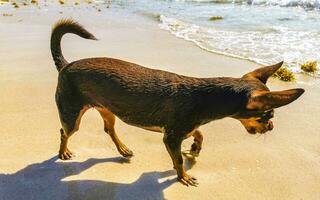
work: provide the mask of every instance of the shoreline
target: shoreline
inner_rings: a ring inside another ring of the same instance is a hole
[[[17,14],[11,17],[0,17],[0,27],[7,27],[0,32],[0,92],[3,96],[0,100],[0,118],[2,129],[0,136],[0,199],[47,199],[49,194],[52,198],[69,199],[147,199],[310,199],[320,199],[320,139],[319,130],[320,108],[318,104],[320,97],[320,90],[316,83],[286,83],[272,78],[267,85],[273,90],[280,90],[301,87],[306,88],[306,93],[297,101],[285,107],[276,110],[274,121],[275,129],[267,135],[258,137],[247,134],[239,122],[228,118],[205,125],[200,128],[204,135],[203,149],[194,166],[191,162],[186,162],[189,173],[198,179],[200,187],[186,187],[177,182],[169,156],[162,142],[162,135],[127,125],[119,120],[116,121],[116,129],[121,139],[136,154],[129,163],[121,159],[112,141],[103,131],[103,123],[98,113],[91,109],[84,115],[79,131],[70,139],[70,148],[77,155],[71,161],[60,161],[56,159],[59,143],[59,132],[60,124],[54,98],[54,94],[58,75],[50,54],[49,43],[51,27],[59,18],[71,16],[99,39],[98,41],[85,40],[73,35],[67,35],[62,41],[63,54],[69,62],[79,59],[89,57],[109,56],[137,63],[144,66],[173,72],[184,75],[201,77],[228,76],[239,77],[259,66],[253,63],[207,52],[187,41],[177,38],[166,31],[159,29],[157,24],[144,17],[110,9],[99,12],[94,9],[82,8],[78,9],[60,8],[37,13]],[[182,149],[189,149],[193,140],[189,139],[183,143]],[[72,14],[65,14],[71,10]]]
[[[60,15],[60,18],[78,18],[82,21],[87,21],[92,23],[92,21],[84,18],[76,14],[66,14],[69,12],[73,12],[77,13],[81,10],[88,12],[95,15],[95,17],[100,17],[102,22],[104,18],[105,19],[110,19],[110,16],[113,15],[113,20],[116,18],[119,22],[123,24],[120,19],[124,17],[127,24],[127,26],[130,21],[134,23],[141,20],[144,24],[148,24],[148,27],[154,29],[162,29],[162,31],[166,31],[178,38],[191,43],[201,49],[207,52],[216,56],[224,56],[228,58],[245,61],[250,63],[250,65],[259,66],[264,65],[253,59],[208,49],[199,44],[195,40],[191,39],[189,40],[184,37],[178,36],[170,30],[164,29],[161,20],[161,15],[144,11],[133,11],[123,8],[118,5],[113,8],[112,6],[107,8],[105,4],[89,4],[85,1],[75,6],[73,2],[69,2],[65,5],[61,5],[57,3],[53,3],[54,1],[49,2],[51,3],[42,4],[38,8],[36,4],[29,4],[28,6],[24,6],[18,9],[11,8],[10,14],[13,16],[2,16],[3,21],[5,24],[9,23],[29,23],[32,21],[40,26],[44,26],[43,21],[51,20],[49,18],[56,18]],[[304,83],[308,85],[320,81],[320,78],[318,81],[318,75],[301,71],[302,72],[294,72],[297,70],[288,69],[293,72],[298,79],[297,82],[292,83]],[[39,20],[34,17],[35,15],[39,16],[43,16],[48,15],[46,20]],[[0,14],[6,14],[6,11],[0,9]],[[97,23],[93,23],[99,28],[103,27]],[[56,22],[52,20],[50,21],[52,25]],[[34,12],[33,19],[30,13]],[[10,18],[16,19],[11,21]],[[303,82],[306,80],[311,82]],[[24,18],[29,19],[24,21]]]

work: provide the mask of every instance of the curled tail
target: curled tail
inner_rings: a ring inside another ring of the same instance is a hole
[[[59,71],[65,66],[69,63],[65,60],[65,59],[62,54],[61,47],[61,39],[64,34],[68,33],[72,33],[77,35],[83,38],[95,40],[98,40],[93,35],[86,30],[79,24],[71,19],[63,19],[61,20],[60,20],[54,25],[51,36],[51,53],[57,69]]]

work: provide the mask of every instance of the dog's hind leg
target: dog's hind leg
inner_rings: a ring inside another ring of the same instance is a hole
[[[133,152],[121,142],[116,133],[114,128],[115,122],[115,115],[107,109],[106,108],[96,107],[97,111],[98,110],[104,121],[104,128],[105,132],[109,134],[117,149],[120,154],[125,157],[129,157],[133,156]]]
[[[63,160],[66,160],[71,158],[72,156],[72,152],[68,149],[67,144],[68,146],[68,141],[72,134],[76,132],[79,128],[81,118],[85,112],[90,107],[84,107],[81,109],[69,109],[61,111],[59,110],[60,117],[63,129],[60,129],[61,139],[59,154],[59,158]]]
[[[84,105],[81,100],[81,98],[70,89],[68,84],[59,82],[56,93],[56,103],[58,108],[60,120],[61,121],[62,129],[60,129],[61,139],[60,147],[59,152],[59,158],[63,160],[70,159],[72,155],[71,151],[67,147],[69,137],[78,130],[81,118],[85,112],[89,107]]]

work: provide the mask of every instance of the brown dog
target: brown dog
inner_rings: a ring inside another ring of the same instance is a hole
[[[240,78],[200,78],[188,77],[164,71],[151,69],[121,60],[110,58],[94,58],[84,59],[69,63],[63,57],[60,44],[62,36],[67,33],[74,33],[84,38],[96,40],[94,36],[77,23],[71,20],[61,20],[54,26],[51,38],[51,52],[59,74],[59,78],[56,93],[56,101],[62,126],[61,133],[61,142],[59,154],[60,159],[70,159],[72,154],[67,147],[68,138],[78,130],[81,118],[87,109],[92,107],[99,111],[104,121],[104,129],[111,137],[121,155],[128,157],[134,155],[118,138],[114,129],[115,115],[126,123],[145,129],[164,133],[163,141],[176,169],[179,181],[186,185],[197,185],[196,179],[188,175],[183,168],[183,160],[181,154],[181,142],[192,135],[194,139],[190,152],[195,155],[199,154],[203,138],[198,128],[202,125],[214,120],[230,117],[238,119],[251,134],[262,133],[273,129],[273,125],[270,120],[273,116],[273,109],[289,104],[303,94],[304,89],[296,89],[274,92],[270,92],[266,85],[267,79],[282,66],[282,62],[275,65],[261,68],[247,74]]]

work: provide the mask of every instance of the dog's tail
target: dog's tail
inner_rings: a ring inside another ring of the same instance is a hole
[[[51,36],[51,53],[57,69],[59,71],[65,66],[69,63],[65,60],[65,59],[62,54],[61,47],[61,39],[65,33],[72,33],[77,35],[83,38],[95,40],[98,40],[93,35],[86,30],[79,24],[71,19],[63,19],[61,20],[60,20],[54,25]]]

